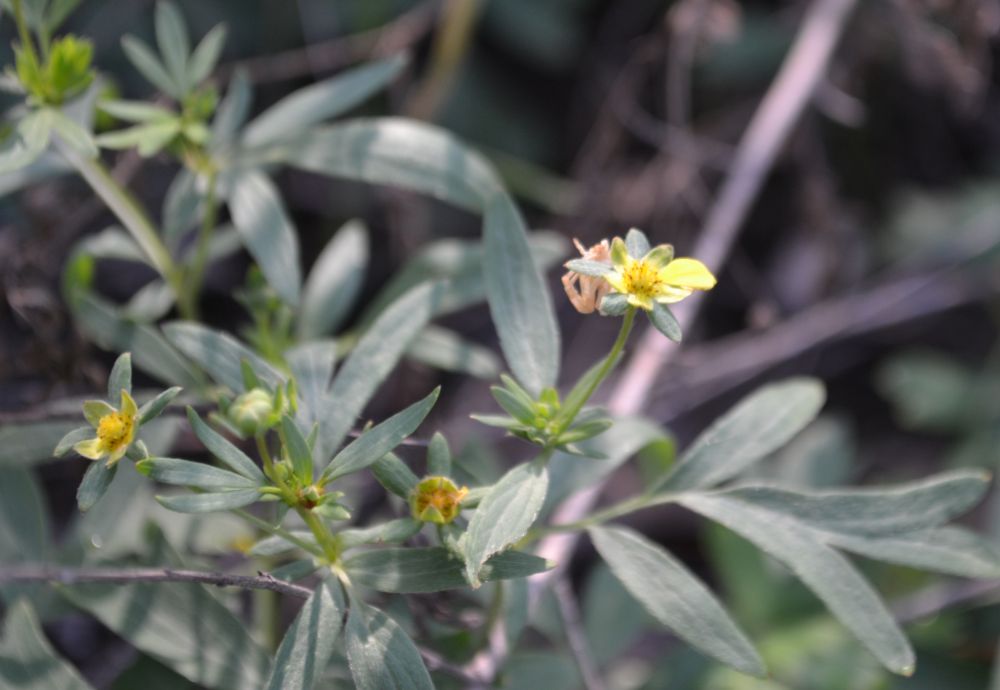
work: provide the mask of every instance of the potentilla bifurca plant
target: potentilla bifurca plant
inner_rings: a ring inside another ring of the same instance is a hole
[[[565,565],[538,556],[539,544],[565,534],[587,534],[615,578],[664,628],[705,655],[744,674],[766,676],[767,661],[708,586],[664,547],[614,520],[671,503],[729,528],[790,569],[888,670],[906,675],[915,669],[912,647],[880,597],[843,552],[953,575],[999,577],[1000,556],[984,538],[946,523],[975,505],[987,488],[987,476],[963,470],[893,487],[812,490],[753,479],[753,469],[814,421],[826,397],[821,382],[800,377],[766,385],[739,402],[676,456],[668,451],[638,493],[565,522],[555,507],[598,484],[640,451],[670,438],[654,419],[614,416],[593,401],[627,352],[638,315],[673,342],[683,335],[669,306],[717,283],[709,268],[634,229],[579,250],[562,279],[567,298],[584,318],[621,320],[610,350],[573,382],[561,377],[559,332],[543,271],[568,254],[561,237],[530,231],[490,163],[445,131],[400,117],[362,117],[329,122],[366,102],[402,72],[405,55],[366,64],[297,91],[251,118],[251,80],[239,70],[224,87],[210,80],[226,34],[218,26],[193,47],[177,8],[160,2],[154,18],[158,49],[126,36],[122,50],[162,97],[154,101],[106,100],[85,39],[54,36],[67,3],[10,0],[19,36],[7,85],[21,94],[0,159],[0,170],[32,172],[23,179],[76,172],[106,204],[118,225],[77,244],[65,267],[64,294],[80,331],[104,349],[119,352],[103,400],[88,400],[54,453],[89,463],[77,495],[81,516],[64,542],[45,546],[52,560],[0,577],[0,594],[13,581],[59,581],[58,594],[179,677],[208,688],[306,689],[347,682],[364,689],[484,686],[502,681],[508,655],[522,646],[538,606],[526,582]],[[297,231],[271,176],[283,167],[413,190],[478,214],[483,218],[482,240],[442,240],[427,245],[347,323],[359,294],[370,248],[367,229],[355,220],[340,229],[302,275]],[[481,445],[460,450],[424,422],[444,391],[437,387],[383,419],[365,421],[362,412],[402,358],[489,382],[497,409],[474,412],[485,445],[504,432],[522,441],[521,454],[493,472],[483,470]],[[251,323],[238,337],[198,320],[205,270],[242,248],[255,262],[238,297]],[[107,148],[166,158],[179,168],[157,220],[105,170],[101,152]],[[107,257],[142,264],[155,276],[126,303],[115,303],[97,292],[95,277]],[[486,301],[505,361],[433,320]],[[26,631],[59,611],[32,592],[11,591],[9,619]],[[208,592],[198,582],[261,590],[238,617],[231,589]],[[304,600],[293,621],[284,625],[276,603],[285,598]],[[125,124],[97,134],[93,122],[97,110]],[[43,644],[59,676],[79,681],[69,665]],[[132,367],[164,388],[137,387]],[[422,596],[448,590],[428,614]]]

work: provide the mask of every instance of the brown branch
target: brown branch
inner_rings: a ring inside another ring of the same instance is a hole
[[[335,38],[291,50],[245,59],[221,65],[214,76],[223,83],[229,80],[237,69],[245,69],[251,81],[258,84],[291,80],[323,72],[330,72],[367,58],[382,57],[397,53],[419,41],[432,28],[439,9],[440,0],[426,0],[384,26],[350,35]]]
[[[216,586],[271,591],[305,600],[313,593],[308,588],[282,581],[263,573],[258,576],[249,576],[165,568],[108,568],[92,567],[72,568],[42,564],[29,564],[12,566],[0,566],[0,583],[14,583],[41,582],[53,584],[72,585],[95,583],[120,584],[173,582],[207,584]]]

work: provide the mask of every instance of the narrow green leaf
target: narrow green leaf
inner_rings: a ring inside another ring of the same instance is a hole
[[[408,517],[392,520],[366,528],[348,529],[338,532],[337,536],[343,547],[347,549],[366,544],[373,544],[382,545],[402,543],[416,534],[422,529],[424,523]]]
[[[245,169],[235,174],[229,201],[230,212],[235,226],[248,250],[261,269],[268,282],[282,299],[294,307],[299,301],[301,278],[298,237],[278,192],[271,180],[257,169]]]
[[[107,467],[104,461],[94,461],[89,466],[77,490],[77,499],[78,507],[81,512],[88,512],[103,496],[111,482],[117,470],[117,464]]]
[[[66,143],[84,157],[93,158],[97,156],[99,152],[93,135],[70,118],[57,109],[51,109],[51,123],[53,131]]]
[[[52,113],[51,109],[41,109],[27,115],[19,122],[15,131],[12,135],[8,136],[0,149],[0,175],[6,175],[25,168],[38,160],[49,144],[53,126]]]
[[[494,380],[500,370],[500,362],[491,350],[468,341],[454,331],[433,325],[429,325],[422,330],[410,345],[406,353],[407,357],[444,371],[460,373],[486,380]]]
[[[249,123],[244,134],[244,146],[253,147],[279,140],[290,138],[318,123],[344,113],[359,104],[384,87],[398,75],[407,62],[406,56],[398,55],[383,60],[366,64],[344,72],[330,79],[317,83],[294,92],[277,103]]]
[[[226,39],[227,27],[223,24],[217,24],[201,40],[191,55],[187,68],[189,83],[192,87],[196,86],[208,77],[216,65]]]
[[[174,305],[176,300],[173,288],[165,281],[161,279],[154,279],[137,291],[122,309],[122,315],[131,320],[142,323],[154,323],[168,313]]]
[[[298,418],[305,428],[311,428],[314,423],[320,421],[320,414],[325,404],[333,373],[336,356],[336,343],[332,340],[301,343],[285,353],[285,357],[295,381],[298,398]]]
[[[331,482],[342,476],[361,470],[377,461],[391,451],[418,428],[437,400],[441,387],[437,387],[427,396],[365,432],[335,456],[324,472],[324,483]]]
[[[653,310],[646,312],[649,319],[653,326],[669,339],[675,342],[681,342],[682,338],[682,331],[679,323],[667,305],[658,302],[654,302]]]
[[[534,422],[536,415],[535,410],[532,404],[526,404],[522,398],[512,393],[508,389],[498,386],[491,386],[490,392],[500,407],[513,417],[522,423],[530,425]]]
[[[163,391],[147,402],[139,408],[139,426],[143,425],[155,418],[165,409],[183,389],[175,386]]]
[[[742,672],[760,677],[766,674],[765,666],[752,644],[734,622],[710,590],[679,561],[661,547],[629,529],[618,527],[595,527],[588,529],[594,545],[614,574],[631,594],[660,622],[697,649]]]
[[[639,259],[643,258],[650,250],[650,244],[645,234],[636,228],[630,228],[627,233],[625,239],[625,244],[629,254],[634,258]]]
[[[19,599],[6,613],[3,638],[0,642],[0,682],[4,687],[13,690],[92,690],[92,686],[83,679],[73,666],[56,653],[46,638],[36,614],[27,600]]]
[[[132,368],[131,353],[125,352],[118,357],[113,366],[108,379],[108,400],[116,404],[120,403],[121,395],[123,390],[131,394],[132,390]]]
[[[276,654],[271,674],[266,686],[268,690],[311,690],[317,686],[334,651],[334,646],[340,633],[344,609],[344,604],[339,582],[331,578],[324,578],[306,602],[285,635]]]
[[[755,544],[765,552],[788,566],[827,606],[830,610],[889,670],[902,675],[912,675],[915,662],[914,654],[906,638],[877,594],[868,583],[844,557],[821,542],[816,533],[797,522],[723,496],[704,494],[687,494],[679,498],[680,504],[727,527]]]
[[[180,93],[185,93],[191,85],[188,79],[187,61],[190,50],[190,41],[185,23],[176,5],[166,0],[161,0],[156,4],[155,17],[155,29],[158,47],[161,54],[164,58],[167,70]]]
[[[408,345],[430,319],[434,311],[440,288],[437,284],[426,284],[413,290],[388,308],[363,335],[339,371],[331,387],[328,404],[324,408],[322,417],[325,421],[320,430],[316,456],[322,464],[339,446],[376,389],[399,360]]]
[[[381,485],[389,491],[402,498],[407,499],[419,480],[418,478],[400,458],[392,453],[388,453],[376,461],[372,466],[372,472]]]
[[[50,558],[52,536],[46,501],[41,487],[30,469],[4,468],[0,470],[0,562],[8,563],[19,562],[44,562]],[[4,599],[13,592],[4,585]]]
[[[347,654],[351,673],[358,690],[434,690],[434,686],[415,645],[398,624],[383,612],[365,604],[358,598],[351,596],[349,613],[345,632]]]
[[[71,430],[62,437],[51,452],[51,456],[56,457],[61,457],[70,451],[76,443],[95,437],[95,429],[90,426],[82,426]],[[6,439],[0,434],[0,445],[4,444]],[[0,464],[5,464],[1,460]]]
[[[283,415],[281,423],[282,438],[292,464],[294,473],[300,482],[304,485],[312,484],[313,479],[313,461],[311,451],[308,443],[291,416]]]
[[[169,74],[159,59],[146,43],[130,35],[122,37],[122,47],[131,63],[144,77],[148,81],[159,90],[175,99],[180,99],[183,95],[182,91]]]
[[[180,120],[175,118],[152,122],[101,134],[96,138],[96,142],[101,148],[120,150],[134,147],[141,156],[148,157],[155,155],[171,142],[181,131],[182,124]]]
[[[551,296],[540,272],[533,261],[524,223],[512,200],[504,194],[493,198],[486,207],[484,221],[484,248],[483,273],[490,310],[507,363],[518,380],[533,394],[538,395],[542,388],[554,386],[558,373],[560,353],[559,335],[555,320]]]
[[[168,496],[156,496],[156,500],[165,507],[176,512],[187,513],[199,513],[223,511],[242,507],[253,503],[259,499],[261,493],[256,489],[241,489],[237,490],[214,493],[172,495]]]
[[[1000,578],[1000,548],[994,543],[974,533],[959,527],[946,526],[930,530],[884,537],[871,537],[862,535],[834,534],[826,538],[830,544],[875,560],[902,565],[929,571],[971,578]]]
[[[959,470],[893,487],[819,491],[789,490],[776,487],[739,487],[720,494],[780,515],[786,515],[819,530],[850,535],[878,537],[920,531],[938,526],[967,511],[982,499],[988,487],[989,475],[981,471]]]
[[[217,110],[211,126],[209,146],[210,150],[214,152],[224,151],[230,147],[249,113],[252,99],[252,92],[249,78],[245,69],[238,68],[229,83],[227,92]]]
[[[362,285],[369,255],[367,230],[362,222],[354,220],[345,224],[326,245],[316,260],[305,283],[297,323],[297,331],[300,339],[305,340],[334,332],[352,307]]]
[[[428,475],[437,476],[450,476],[451,472],[451,453],[448,442],[444,435],[439,432],[435,432],[430,441],[427,454],[427,471]]]
[[[464,574],[464,565],[461,559],[445,547],[427,547],[423,548],[385,548],[366,551],[350,557],[344,561],[344,567],[353,582],[382,592],[401,593],[428,593],[469,586]],[[482,581],[490,581],[526,577],[547,570],[545,559],[512,550],[496,555],[485,564],[481,573]]]
[[[813,379],[797,378],[766,386],[749,395],[702,433],[682,456],[672,473],[649,491],[662,487],[671,492],[711,487],[732,478],[786,443],[814,419],[825,401],[825,392],[821,383]]]
[[[157,120],[169,119],[175,116],[174,112],[158,105],[144,101],[114,100],[103,100],[98,102],[99,108],[117,119],[132,123],[142,123]]]
[[[131,351],[135,354],[134,365],[168,384],[182,385],[186,388],[198,388],[205,382],[199,371],[188,363],[154,328],[122,319],[114,307],[93,295],[85,292],[75,300],[70,300],[71,307],[76,317],[75,324],[94,342],[105,349],[116,351]]]
[[[267,481],[260,469],[248,456],[205,423],[193,408],[187,407],[187,413],[188,419],[195,434],[208,451],[215,457],[239,474],[253,481],[258,485],[262,485]]]
[[[245,359],[249,362],[255,373],[271,387],[275,388],[283,384],[285,377],[269,363],[231,335],[194,322],[174,321],[163,326],[162,330],[167,339],[179,350],[196,363],[215,380],[235,392],[241,392],[243,388],[243,378],[241,370],[241,361]]]
[[[149,476],[153,479],[164,483],[185,486],[192,486],[208,489],[234,489],[253,488],[260,485],[257,482],[235,473],[208,465],[179,459],[163,457],[152,457],[143,461],[150,469]]]
[[[462,541],[466,562],[466,574],[469,582],[474,588],[481,584],[480,571],[490,557],[514,544],[524,536],[533,524],[544,502],[548,484],[548,473],[545,465],[537,462],[531,462],[517,466],[508,472],[495,484],[490,492],[480,503],[470,522]]]
[[[613,266],[602,262],[584,259],[576,259],[566,262],[565,267],[569,270],[584,275],[598,277],[602,277],[614,271]]]
[[[202,194],[198,191],[197,176],[183,167],[176,175],[167,191],[162,210],[163,221],[162,225],[164,238],[172,248],[176,249],[183,235],[188,231],[198,222],[202,203]]]

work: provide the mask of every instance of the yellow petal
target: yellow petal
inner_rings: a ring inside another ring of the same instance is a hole
[[[76,443],[73,447],[74,451],[86,458],[92,460],[99,460],[103,455],[101,444],[99,438],[94,438]]]
[[[669,304],[678,302],[689,296],[694,291],[690,288],[682,288],[666,286],[661,288],[658,295],[656,296],[655,301],[660,303]]]
[[[131,395],[124,389],[122,389],[121,396],[121,405],[120,409],[123,414],[129,417],[135,417],[138,411],[137,405]]]
[[[624,275],[619,271],[615,271],[608,274],[604,278],[615,292],[623,293],[627,292],[625,284]]]
[[[115,450],[110,454],[106,463],[106,467],[110,468],[116,464],[125,454],[129,444],[123,443]]]
[[[628,303],[636,307],[649,311],[653,309],[654,303],[653,299],[649,297],[632,294],[628,294],[627,299]]]
[[[716,279],[706,266],[698,260],[689,258],[680,258],[672,261],[659,271],[659,279],[672,287],[706,290],[713,288],[716,284]]]

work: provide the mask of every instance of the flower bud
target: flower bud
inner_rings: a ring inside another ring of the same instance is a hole
[[[456,484],[447,477],[439,476],[431,476],[423,479],[414,488],[410,498],[411,511],[414,518],[418,520],[442,525],[450,523],[456,518],[461,509],[460,504],[469,491],[467,487],[458,488]]]
[[[236,398],[229,407],[228,414],[230,420],[244,435],[251,436],[269,429],[277,422],[277,415],[274,409],[273,398],[266,390],[255,388]]]

